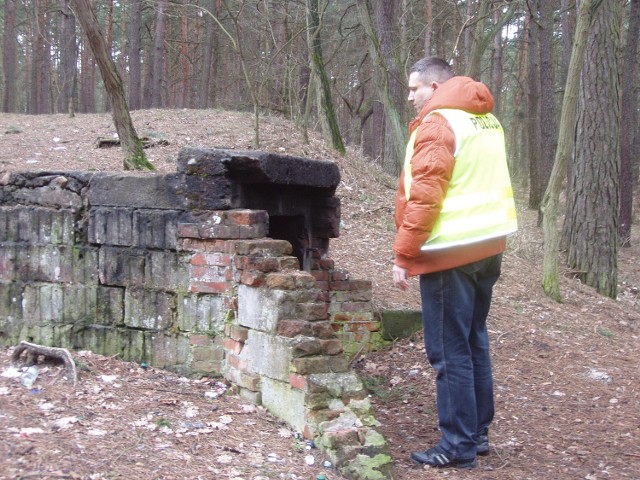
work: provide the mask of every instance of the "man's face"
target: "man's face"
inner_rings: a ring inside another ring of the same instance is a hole
[[[409,77],[409,92],[408,101],[412,103],[417,112],[419,113],[423,107],[432,96],[434,91],[437,87],[437,82],[424,82],[419,72],[412,72]]]

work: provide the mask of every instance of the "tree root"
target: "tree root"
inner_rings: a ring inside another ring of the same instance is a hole
[[[72,381],[74,386],[77,384],[77,372],[75,364],[68,350],[64,348],[43,346],[31,343],[22,340],[15,349],[12,355],[11,360],[14,364],[17,363],[22,353],[26,351],[26,365],[35,365],[41,355],[45,357],[60,359],[65,365],[68,378]]]

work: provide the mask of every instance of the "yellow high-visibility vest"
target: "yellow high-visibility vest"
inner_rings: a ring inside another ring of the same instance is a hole
[[[507,165],[503,130],[497,119],[491,114],[478,115],[455,109],[439,109],[429,113],[442,115],[448,122],[454,132],[456,140],[455,165],[442,208],[430,236],[422,248],[423,251],[445,248],[473,243],[510,234],[517,230],[516,209]],[[411,166],[417,129],[416,127],[409,140],[404,163],[404,185],[407,202],[411,197],[412,174]]]

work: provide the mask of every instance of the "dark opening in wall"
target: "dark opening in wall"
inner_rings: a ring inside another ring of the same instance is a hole
[[[292,254],[299,260],[300,269],[305,270],[306,264],[305,258],[306,256],[306,240],[307,236],[305,226],[305,220],[303,215],[295,216],[269,216],[269,229],[268,236],[274,239],[285,240],[291,244],[293,249]]]

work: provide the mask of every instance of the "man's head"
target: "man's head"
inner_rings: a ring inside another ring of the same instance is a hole
[[[408,101],[412,103],[417,112],[420,112],[423,107],[431,97],[440,84],[444,83],[453,76],[451,68],[445,60],[437,57],[425,57],[418,61],[411,67],[409,79],[409,92]]]

